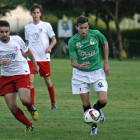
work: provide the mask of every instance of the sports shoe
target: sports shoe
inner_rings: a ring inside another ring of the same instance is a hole
[[[94,126],[91,128],[91,132],[90,135],[94,135],[97,134],[98,130],[98,127]]]
[[[38,120],[38,113],[35,107],[32,105],[32,109],[30,110],[29,111],[32,117],[35,121]]]
[[[105,117],[101,109],[99,110],[98,110],[100,114],[100,123],[102,123],[102,125],[105,121]],[[94,110],[95,109],[94,106],[95,102],[93,105]]]
[[[57,107],[56,103],[51,103],[51,110],[56,110],[57,108]]]
[[[35,127],[31,126],[26,126],[26,132],[34,131],[33,130],[33,128]]]
[[[99,110],[100,114],[101,117],[100,118],[100,123],[102,123],[102,125],[105,121],[105,117],[101,109]]]

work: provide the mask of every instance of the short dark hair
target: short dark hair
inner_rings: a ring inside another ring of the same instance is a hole
[[[87,22],[88,22],[89,25],[89,21],[88,18],[84,17],[85,16],[81,16],[77,18],[77,25],[76,23],[77,27],[79,24],[83,24]]]
[[[10,29],[10,26],[9,22],[8,22],[5,20],[0,20],[0,27],[9,27]]]
[[[40,12],[42,12],[42,5],[34,4],[30,9],[31,14],[32,13],[32,11],[33,13],[36,8],[40,9]]]

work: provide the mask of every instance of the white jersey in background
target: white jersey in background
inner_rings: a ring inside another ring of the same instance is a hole
[[[11,61],[10,65],[6,66],[7,65],[1,65],[1,75],[6,76],[12,76],[17,75],[30,74],[30,72],[28,64],[26,59],[22,56],[22,52],[21,51],[25,52],[25,54],[28,50],[28,48],[24,41],[20,38],[22,37],[16,36],[10,36],[10,39],[8,43],[4,43],[0,41],[0,61],[2,61],[4,59],[9,59]]]
[[[25,40],[28,40],[28,46],[32,52],[34,56],[36,61],[50,61],[50,53],[45,53],[46,50],[49,46],[49,38],[51,38],[55,35],[53,31],[52,26],[51,27],[50,23],[41,21],[36,25],[32,23],[25,26]],[[29,61],[29,58],[28,59]]]

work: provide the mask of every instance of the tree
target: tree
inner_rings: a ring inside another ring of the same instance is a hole
[[[31,1],[25,0],[11,0],[13,1],[9,0],[0,0],[0,17],[5,16],[7,12],[11,12],[9,11],[14,9],[19,5],[20,5],[27,9],[29,9],[31,5],[35,3],[37,1],[35,0],[29,0]]]
[[[117,40],[120,42],[118,43],[120,55],[119,56],[120,60],[124,59],[122,57],[122,49],[121,34],[119,24],[121,20],[125,17],[129,16],[130,17],[134,17],[132,16],[136,13],[139,13],[140,11],[139,7],[140,5],[139,0],[132,0],[134,1],[130,0],[86,0],[93,4],[97,6],[94,6],[98,12],[102,13],[100,17],[104,22],[105,20],[106,19],[103,17],[107,17],[104,15],[107,14],[109,18],[110,17],[115,20],[116,29],[117,33]],[[108,23],[106,22],[107,27],[108,25],[107,26]],[[103,11],[105,12],[102,12]]]
[[[76,9],[75,6],[76,3],[77,5],[77,1],[78,1],[81,2],[78,0],[76,1],[77,0],[37,0],[37,3],[42,5],[43,7],[43,11],[44,11],[50,14],[50,13],[55,15],[59,18],[62,18],[63,15],[66,15],[68,17],[76,17],[80,15],[81,15],[81,10],[78,9],[81,9],[78,5]]]
[[[136,13],[140,13],[140,4],[139,0],[97,0],[37,0],[38,3],[42,5],[43,5],[44,9],[45,9],[51,13],[55,14],[59,18],[61,18],[64,14],[69,17],[76,17],[84,13],[87,17],[89,13],[90,14],[95,14],[97,18],[100,17],[106,24],[109,34],[109,35],[111,38],[110,34],[109,30],[110,30],[109,26],[109,22],[112,20],[116,21],[115,22],[117,34],[116,34],[118,42],[118,44],[120,52],[119,59],[122,60],[122,42],[120,29],[119,24],[121,20],[125,17],[131,17]],[[97,19],[96,21],[96,26],[97,24]]]

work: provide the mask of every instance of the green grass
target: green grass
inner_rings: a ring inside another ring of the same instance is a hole
[[[140,65],[140,61],[126,61],[110,60],[110,75],[107,79],[109,88],[108,91],[108,103],[103,110],[106,120],[104,124],[98,124],[98,134],[94,136],[90,136],[90,126],[84,123],[83,118],[83,112],[82,103],[79,95],[72,95],[71,89],[71,85],[72,69],[69,59],[52,59],[51,64],[51,77],[55,90],[56,96],[56,100],[58,108],[56,111],[51,111],[51,105],[48,93],[48,91],[43,79],[38,75],[36,76],[35,81],[35,88],[36,94],[35,99],[36,107],[39,113],[39,117],[38,121],[34,122],[31,117],[28,111],[25,111],[25,107],[21,103],[19,99],[17,99],[18,105],[24,112],[28,119],[33,123],[34,127],[34,131],[30,133],[24,132],[25,126],[17,121],[12,115],[9,110],[3,98],[4,97],[0,97],[0,140],[64,140],[126,140],[140,140],[140,130],[137,128],[140,128]],[[97,96],[95,92],[91,86],[90,100],[92,104],[98,100]]]

